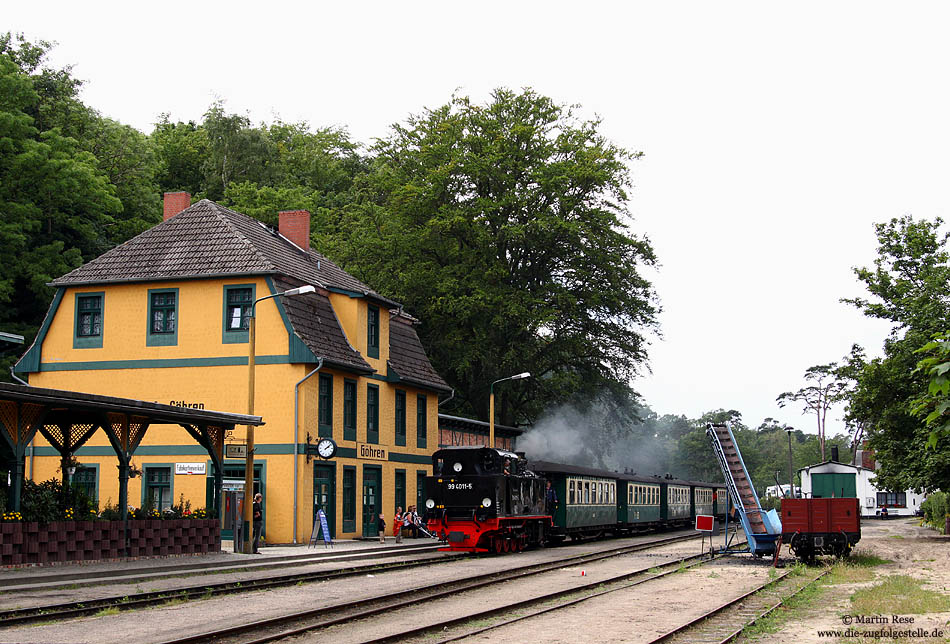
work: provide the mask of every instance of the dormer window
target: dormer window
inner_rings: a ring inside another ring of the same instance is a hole
[[[369,305],[368,308],[367,334],[367,353],[369,357],[375,358],[379,358],[379,341],[380,311],[377,306]]]

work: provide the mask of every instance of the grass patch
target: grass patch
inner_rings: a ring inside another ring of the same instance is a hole
[[[104,608],[96,613],[94,617],[102,617],[107,616],[116,615],[120,612],[118,608],[113,606],[113,607]]]
[[[905,575],[893,575],[868,588],[858,590],[852,595],[851,600],[854,610],[858,614],[872,615],[877,614],[917,614],[950,611],[950,597],[932,590],[925,589],[920,581]]]
[[[887,539],[888,538],[897,539],[902,539],[906,538],[902,535],[888,535]]]
[[[828,586],[825,578],[808,586],[796,595],[784,602],[781,608],[777,609],[768,615],[743,629],[741,636],[744,638],[753,639],[761,638],[778,632],[796,611],[818,602],[826,593]]]
[[[854,550],[846,560],[849,564],[859,566],[876,566],[889,563],[892,563],[891,560],[884,559],[875,555],[868,550],[859,548]]]

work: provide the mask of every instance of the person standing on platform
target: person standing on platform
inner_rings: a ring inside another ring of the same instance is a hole
[[[558,498],[550,480],[546,481],[545,500],[545,513],[553,516],[556,510]]]
[[[253,553],[257,554],[261,554],[259,550],[260,540],[262,529],[263,514],[262,513],[262,494],[260,493],[255,494],[252,510],[253,514]]]
[[[381,543],[385,543],[385,532],[386,524],[383,513],[379,513],[377,524],[379,541]]]
[[[394,521],[394,533],[396,544],[401,543],[402,537],[401,531],[403,518],[402,507],[398,506],[396,510]]]

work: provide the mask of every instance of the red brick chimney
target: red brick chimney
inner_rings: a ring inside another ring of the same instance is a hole
[[[304,250],[310,250],[310,212],[305,210],[295,210],[291,211],[279,211],[279,233]]]
[[[187,192],[166,192],[164,195],[164,209],[163,220],[167,220],[173,217],[191,205],[191,195]]]

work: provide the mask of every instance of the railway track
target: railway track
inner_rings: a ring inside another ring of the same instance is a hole
[[[273,576],[249,580],[245,579],[211,584],[205,583],[194,584],[157,591],[117,595],[97,599],[76,601],[0,611],[0,628],[40,622],[58,621],[92,615],[107,609],[116,609],[122,611],[151,607],[174,601],[208,599],[213,597],[339,579],[356,576],[417,568],[458,560],[460,555],[441,555],[437,557],[429,556],[413,560],[402,560],[371,565],[351,566],[329,571],[315,571]],[[691,535],[681,535],[606,550],[599,554],[600,558],[622,554],[695,537]],[[426,555],[429,549],[417,548]],[[201,638],[190,641],[205,641]]]
[[[188,636],[162,642],[162,644],[194,644],[201,642],[260,644],[305,634],[313,634],[331,627],[349,624],[402,609],[417,607],[419,604],[544,573],[654,548],[658,546],[696,538],[692,535],[684,535],[616,548],[605,551],[564,558],[557,561],[530,565],[504,571],[478,575],[448,583],[442,582],[357,601],[347,602]],[[381,642],[400,641],[468,621],[510,611],[514,608],[549,601],[606,584],[626,582],[627,587],[675,572],[682,566],[710,560],[708,555],[692,555],[654,566],[641,568],[607,580],[601,579],[580,585],[566,591],[558,591],[512,605],[481,611],[476,614],[447,620],[373,640],[366,641]]]
[[[398,556],[426,551],[436,551],[443,545],[439,543],[407,544],[400,547],[373,548],[347,552],[323,551],[264,558],[264,560],[250,559],[235,561],[189,561],[173,564],[149,565],[131,568],[121,568],[94,572],[87,570],[34,574],[21,574],[16,572],[0,575],[0,593],[19,593],[32,590],[48,590],[80,584],[84,586],[131,583],[203,574],[221,574],[295,568],[305,565],[333,562],[358,561],[363,559]]]
[[[650,644],[691,644],[695,643],[724,644],[732,641],[740,635],[744,629],[766,616],[828,573],[828,568],[814,574],[810,574],[799,577],[792,575],[787,571],[752,590],[709,611],[697,618],[653,640]]]
[[[433,565],[459,559],[457,555],[441,556],[341,568],[335,570],[281,575],[249,580],[245,579],[211,584],[205,583],[158,591],[110,596],[103,598],[0,611],[0,628],[27,624],[41,621],[46,622],[93,615],[105,609],[129,610],[150,607],[174,601],[205,599],[230,594],[242,593],[307,583],[326,581],[361,575]],[[232,571],[233,566],[223,570],[214,570],[213,573]],[[290,565],[306,565],[299,562]]]

